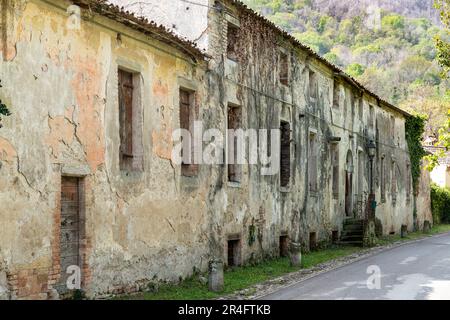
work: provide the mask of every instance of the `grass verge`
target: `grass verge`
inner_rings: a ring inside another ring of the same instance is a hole
[[[430,231],[427,233],[420,231],[409,233],[403,238],[402,239],[400,235],[391,235],[382,237],[378,239],[378,245],[386,245],[391,244],[391,243],[400,241],[401,242],[415,240],[442,233],[449,232],[450,232],[450,224],[440,224],[432,227]]]
[[[150,292],[144,292],[136,295],[117,297],[121,299],[167,300],[200,300],[217,298],[251,286],[303,268],[310,268],[322,263],[349,255],[364,250],[364,248],[347,246],[333,246],[329,248],[304,254],[302,255],[302,267],[294,267],[290,265],[288,258],[281,258],[265,261],[257,265],[251,266],[245,266],[225,271],[224,276],[224,291],[217,293],[208,291],[207,285],[203,283],[199,280],[199,276],[194,276],[183,281],[177,285],[169,284],[160,284],[157,289]],[[409,233],[405,238],[401,238],[400,235],[391,235],[383,237],[378,240],[378,245],[386,245],[401,241],[408,241],[422,238],[433,235],[450,231],[450,224],[434,226],[429,233],[417,232]]]

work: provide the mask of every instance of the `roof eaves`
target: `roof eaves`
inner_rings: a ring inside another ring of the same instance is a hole
[[[195,62],[198,59],[204,59],[209,56],[193,42],[185,38],[182,38],[166,27],[148,19],[144,17],[139,17],[132,13],[120,7],[107,2],[106,0],[71,0],[72,3],[81,7],[82,8],[86,8],[93,12],[122,24],[145,34],[149,34],[161,41],[175,47],[191,57]]]
[[[404,110],[397,107],[380,97],[376,94],[365,87],[355,79],[346,73],[340,68],[319,55],[312,49],[308,46],[302,43],[286,31],[281,28],[263,16],[247,6],[242,1],[238,0],[228,0],[233,4],[239,9],[251,15],[260,20],[268,26],[272,28],[281,35],[285,38],[292,42],[295,46],[299,47],[304,50],[309,54],[329,67],[336,73],[343,78],[349,82],[352,83],[371,96],[391,109],[395,111],[400,113],[406,117],[412,116],[411,114]]]

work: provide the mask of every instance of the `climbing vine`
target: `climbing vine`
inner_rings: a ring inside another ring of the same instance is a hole
[[[7,106],[3,103],[1,99],[0,100],[0,129],[2,126],[1,122],[2,120],[2,116],[7,116],[11,115],[11,114]],[[0,88],[2,87],[1,83],[1,79],[0,82]]]
[[[413,185],[414,192],[416,193],[418,184],[418,181],[421,174],[421,160],[426,154],[422,146],[422,137],[424,130],[425,123],[427,119],[426,115],[418,114],[414,114],[407,118],[405,124],[405,128],[406,138],[410,155],[411,166],[411,170]]]

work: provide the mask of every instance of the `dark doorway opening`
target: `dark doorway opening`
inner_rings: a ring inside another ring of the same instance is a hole
[[[335,244],[338,242],[339,238],[339,232],[337,230],[333,230],[335,231],[332,231],[332,243]]]
[[[240,257],[241,253],[240,244],[240,239],[235,239],[231,240],[228,240],[228,254],[227,258],[228,264],[229,267],[238,266],[240,265]]]
[[[310,251],[316,250],[317,248],[317,236],[316,232],[311,232],[309,236],[309,247]]]
[[[279,241],[279,253],[280,257],[287,257],[289,252],[289,239],[287,235],[281,235]]]

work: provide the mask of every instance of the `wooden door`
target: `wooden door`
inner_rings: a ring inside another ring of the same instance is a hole
[[[80,267],[80,249],[79,245],[80,237],[80,179],[72,177],[62,177],[61,182],[61,204],[60,239],[60,262],[61,270],[60,279],[58,285],[58,291],[65,294],[68,290],[66,285],[67,279],[70,274],[67,274],[67,268],[74,265]]]

